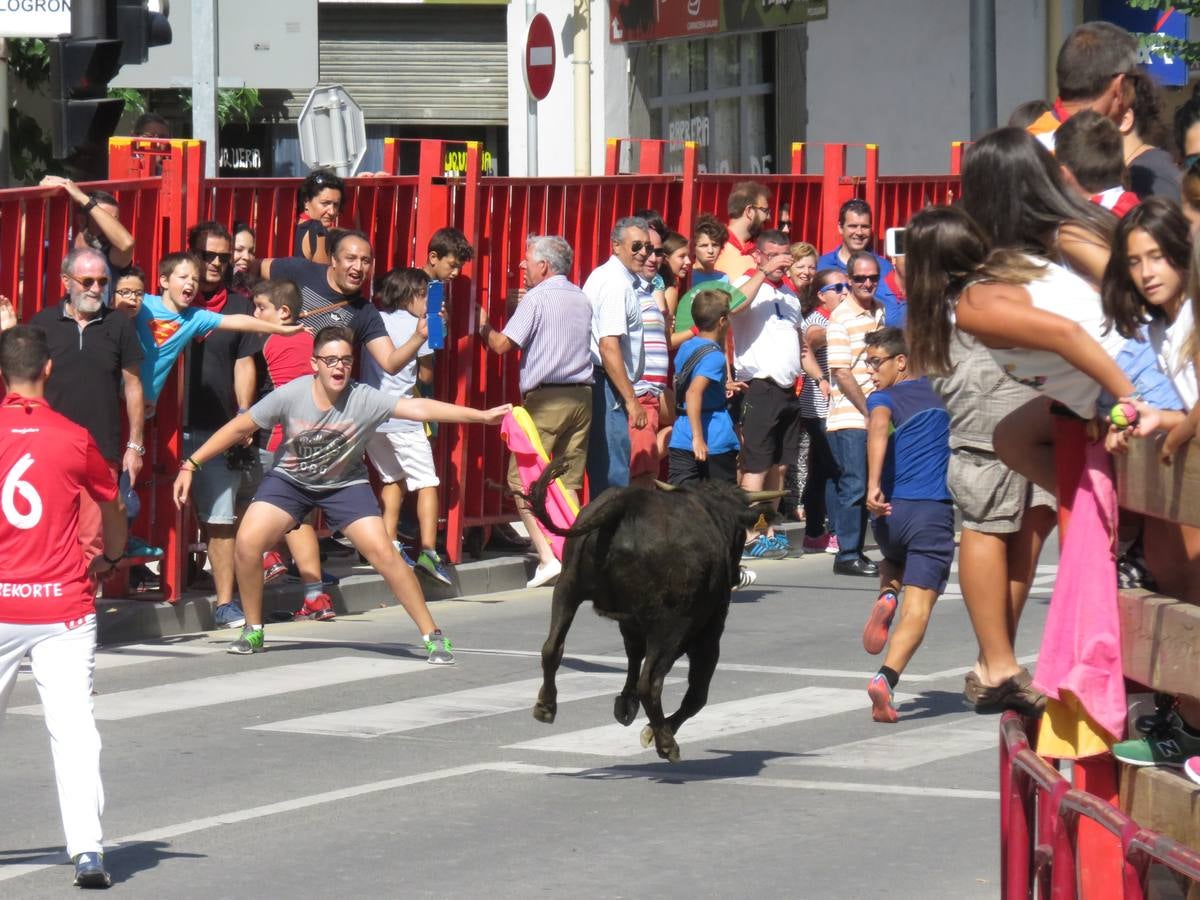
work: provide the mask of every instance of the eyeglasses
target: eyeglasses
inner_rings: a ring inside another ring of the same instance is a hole
[[[648,254],[654,251],[652,244],[648,241],[636,241],[636,240],[630,243],[630,249],[633,254],[638,254],[645,250]]]
[[[764,216],[770,218],[771,210],[769,206],[751,206],[751,208],[762,213]]]
[[[210,262],[219,261],[223,263],[228,263],[232,258],[232,253],[228,252],[206,251],[200,254],[206,262]]]
[[[118,289],[114,292],[116,296],[125,299],[131,299],[144,296],[145,293],[144,289],[134,289],[127,288],[123,289]]]
[[[865,361],[867,368],[878,371],[884,363],[896,357],[893,355],[882,357],[867,357]]]
[[[850,286],[847,282],[837,282],[828,284],[818,289],[817,293],[822,294],[831,291],[839,293],[843,293],[849,290]]]
[[[666,250],[660,246],[659,248],[655,248],[651,251],[652,255],[658,257],[662,257],[666,256]]]
[[[855,284],[877,283],[879,281],[879,277],[878,273],[873,275],[857,275],[851,276],[851,281]]]
[[[343,367],[350,368],[353,364],[354,360],[353,356],[331,356],[314,356],[313,358],[324,364],[327,368]]]
[[[86,291],[91,290],[94,286],[98,286],[102,290],[107,288],[110,280],[107,276],[93,277],[78,277],[68,273],[67,277],[81,286]]]

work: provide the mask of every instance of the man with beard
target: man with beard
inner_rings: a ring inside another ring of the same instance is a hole
[[[717,270],[726,274],[732,282],[744,275],[751,274],[758,270],[755,258],[755,239],[770,219],[771,194],[766,187],[756,182],[748,181],[736,184],[732,190],[727,201],[727,211],[730,218],[727,225],[728,238],[715,264]]]
[[[845,202],[839,209],[838,228],[843,241],[818,260],[817,270],[836,269],[846,273],[850,256],[859,251],[872,252],[878,263],[880,279],[874,295],[876,301],[883,306],[885,317],[885,324],[889,327],[903,328],[906,320],[906,306],[897,294],[900,287],[892,263],[885,258],[874,254],[872,250],[872,212],[868,202],[855,198]]]
[[[144,355],[132,321],[126,316],[102,303],[109,287],[108,260],[101,252],[88,246],[72,249],[61,265],[64,300],[35,314],[29,323],[45,331],[53,365],[44,396],[53,409],[90,432],[115,481],[119,471],[128,472],[132,484],[142,469],[144,408],[140,366]],[[80,500],[80,540],[87,565],[103,548],[100,508],[85,491]],[[119,398],[123,396],[129,427],[129,440],[122,446]]]

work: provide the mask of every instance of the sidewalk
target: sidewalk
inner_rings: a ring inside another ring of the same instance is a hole
[[[189,590],[174,604],[148,599],[101,599],[97,605],[98,643],[102,645],[142,641],[214,630],[212,592],[204,590]],[[523,589],[536,568],[536,557],[517,550],[485,551],[482,559],[449,567],[454,584],[450,587],[422,575],[417,576],[428,601],[485,595]],[[371,567],[359,564],[355,553],[343,557],[331,556],[323,563],[325,569],[340,578],[340,583],[328,589],[336,611],[341,615],[360,613],[371,609],[399,605],[381,577]],[[271,623],[273,612],[298,610],[303,600],[302,586],[296,578],[286,577],[264,588],[264,618]],[[787,532],[797,549],[803,538],[803,523],[788,521],[776,524],[776,530]]]

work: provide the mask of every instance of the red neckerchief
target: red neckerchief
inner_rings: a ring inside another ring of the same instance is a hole
[[[833,310],[823,305],[819,307],[817,311],[821,313],[827,320],[831,318]]]
[[[223,285],[221,288],[210,295],[206,295],[202,292],[193,303],[196,307],[217,313],[221,313],[228,299],[228,291]]]
[[[1071,113],[1067,111],[1060,98],[1056,98],[1052,108],[1052,114],[1057,118],[1060,123],[1064,122],[1071,117]]]
[[[0,402],[4,407],[17,406],[23,407],[27,414],[32,413],[35,408],[48,408],[49,404],[42,398],[33,398],[18,394],[14,392],[10,392]]]
[[[730,229],[727,236],[727,242],[731,244],[744,256],[750,256],[754,248],[753,241],[744,244]]]
[[[312,220],[312,217],[306,212],[302,212],[299,216],[297,224],[300,225]]]
[[[799,296],[800,293],[796,286],[789,276],[785,274],[782,279],[781,285],[789,289],[793,293]]]

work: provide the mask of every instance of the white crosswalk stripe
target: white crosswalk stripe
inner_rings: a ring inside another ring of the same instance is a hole
[[[892,772],[902,771],[933,762],[994,748],[998,745],[998,720],[993,717],[976,717],[900,731],[860,741],[836,745],[806,752],[801,756],[780,758],[774,764],[791,766],[845,768]]]
[[[1039,564],[1031,584],[1029,598],[1036,600],[1049,600],[1052,592],[1058,569],[1057,564]],[[943,599],[962,599],[961,587],[957,580],[958,566],[957,560],[952,566],[951,573],[951,579],[941,597]]]
[[[370,738],[472,719],[531,709],[543,680],[537,678],[399,701],[383,704],[253,726],[248,730],[256,730]],[[620,692],[625,676],[595,673],[570,673],[557,677],[559,704]],[[681,679],[666,679],[668,684]]]
[[[699,742],[854,711],[865,712],[870,706],[863,690],[811,686],[791,691],[754,696],[707,706],[681,729],[679,742],[697,746]],[[645,721],[644,715],[628,729],[614,723],[509,745],[505,749],[529,750],[620,757],[629,757],[644,753],[653,755],[654,750],[641,748],[638,734]],[[912,695],[895,694],[897,704],[913,699]]]
[[[293,692],[318,689],[337,684],[432,671],[433,667],[420,660],[339,657],[309,662],[257,669],[109,694],[95,696],[95,715],[98,720],[119,720],[246,701]],[[12,708],[11,713],[21,715],[41,715],[41,705]]]
[[[185,643],[141,644],[129,644],[97,649],[95,657],[95,667],[97,671],[120,668],[140,664],[173,660],[183,658],[198,657],[221,652],[225,649],[225,645],[217,645],[204,641],[190,641]],[[32,680],[31,663],[27,657],[21,661],[18,676],[19,681]]]

